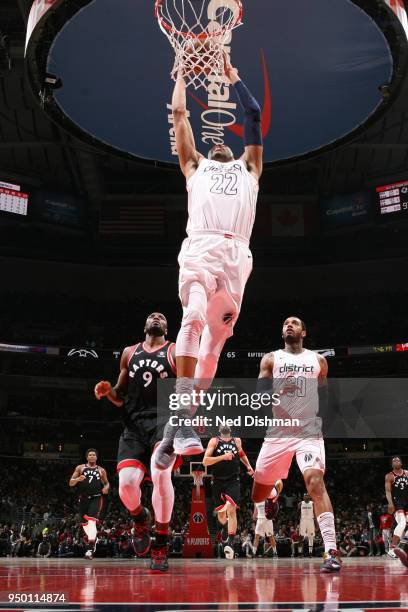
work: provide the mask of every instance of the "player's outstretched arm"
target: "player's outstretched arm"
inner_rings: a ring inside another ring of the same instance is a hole
[[[177,76],[173,92],[172,103],[172,110],[174,123],[176,143],[180,167],[186,179],[190,178],[197,168],[202,156],[196,149],[194,137],[188,115],[186,99],[186,85],[182,73],[182,66]]]
[[[231,64],[228,54],[224,53],[224,66],[225,74],[234,88],[241,105],[244,111],[244,139],[245,151],[241,159],[246,162],[249,171],[259,180],[263,169],[263,145],[261,121],[261,109],[258,103],[238,74],[238,70]]]

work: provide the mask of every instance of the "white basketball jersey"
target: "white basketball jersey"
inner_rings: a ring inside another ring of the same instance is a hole
[[[261,503],[256,503],[257,513],[257,519],[264,519],[266,518],[265,511],[265,502],[259,502]]]
[[[274,351],[273,388],[275,393],[279,393],[282,388],[289,385],[297,385],[293,391],[284,393],[280,398],[280,405],[273,408],[274,418],[298,418],[303,424],[311,422],[315,423],[319,408],[318,389],[318,377],[321,369],[317,353],[305,349],[300,353],[295,354],[282,350]]]
[[[314,519],[313,501],[308,502],[302,501],[301,506],[301,521],[313,521]]]
[[[197,169],[187,182],[189,217],[187,227],[187,234],[204,230],[237,234],[249,240],[252,232],[255,216],[258,191],[258,180],[247,170],[246,165],[242,160],[235,160],[227,164],[202,158]]]

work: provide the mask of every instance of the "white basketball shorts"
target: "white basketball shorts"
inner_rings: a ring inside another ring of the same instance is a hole
[[[207,318],[221,319],[216,323],[222,324],[221,316],[230,311],[235,321],[240,311],[246,283],[252,271],[252,255],[247,241],[241,239],[229,234],[207,232],[201,234],[195,233],[184,240],[178,259],[180,268],[179,277],[179,294],[182,305],[185,307],[188,303],[189,289],[192,283],[197,282],[203,286],[206,292],[208,300]]]
[[[255,474],[255,481],[266,485],[274,485],[277,480],[287,478],[288,474],[294,455],[296,455],[296,460],[302,474],[308,469],[312,468],[325,471],[325,450],[323,438],[281,438],[277,437],[264,440],[261,450],[256,463]]]

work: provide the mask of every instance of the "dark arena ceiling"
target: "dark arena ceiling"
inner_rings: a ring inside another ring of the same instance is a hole
[[[106,57],[102,62],[94,85],[90,75],[89,95],[84,95],[84,73],[80,53],[86,52],[86,44],[71,61],[77,70],[78,94],[76,99],[65,57],[77,35],[73,27],[64,29],[64,40],[58,35],[63,25],[82,6],[92,11],[97,4],[83,0],[73,3],[56,1],[60,9],[34,32],[25,61],[24,50],[31,0],[1,0],[0,13],[0,181],[16,183],[30,196],[29,213],[25,219],[0,216],[0,255],[76,260],[112,264],[173,264],[185,228],[186,204],[184,180],[176,165],[170,163],[159,139],[157,160],[148,150],[146,133],[135,145],[119,138],[114,124],[109,134],[92,122],[101,107],[91,101],[104,76],[111,82],[105,110],[112,104],[112,95],[125,79],[127,88],[144,76],[140,49],[134,75],[128,73],[134,61],[126,47],[128,32],[110,33],[110,40],[101,39],[115,50],[118,66],[122,61],[126,72],[113,82]],[[319,260],[357,259],[406,254],[407,223],[402,220],[380,225],[375,219],[353,230],[356,240],[349,240],[350,232],[323,232],[319,220],[322,199],[335,194],[345,194],[408,179],[408,88],[407,71],[408,43],[403,29],[385,0],[334,0],[333,7],[347,1],[347,7],[370,22],[371,31],[361,35],[361,47],[337,59],[338,85],[303,67],[293,78],[297,82],[306,73],[298,98],[289,75],[283,87],[278,85],[291,69],[279,64],[270,66],[270,84],[272,91],[272,129],[266,137],[267,165],[262,180],[253,247],[261,263],[273,257],[283,263],[296,264]],[[269,231],[265,209],[288,206],[288,218],[299,204],[304,208],[304,233],[280,235]],[[64,223],[53,211],[44,214],[45,203],[62,197],[80,210],[80,219]],[[172,49],[158,30],[157,53],[167,75],[171,67]],[[63,87],[54,91],[44,86],[45,69],[61,67]],[[324,54],[328,33],[317,50],[313,65],[330,75],[330,54]],[[156,124],[145,101],[137,109],[138,120]],[[332,118],[326,135],[319,132],[326,119],[322,116],[325,107]],[[293,134],[285,120],[285,108],[293,114]],[[236,32],[244,38],[235,45],[246,48],[245,25]],[[162,84],[165,102],[171,94],[171,81]],[[336,48],[348,47],[343,27]],[[242,74],[254,78],[242,55]],[[87,70],[92,64],[89,52],[83,62]],[[279,25],[274,24],[273,42],[278,38]],[[134,2],[119,0],[127,11]],[[268,4],[265,0],[257,0],[263,12]],[[295,55],[296,46],[288,34],[288,42]],[[364,56],[370,42],[373,57]],[[264,101],[265,92],[260,85],[258,96]],[[268,44],[262,45],[268,65]],[[356,80],[346,89],[351,72]],[[90,98],[86,119],[81,114]],[[159,94],[148,82],[153,98]],[[359,107],[358,91],[365,103]],[[357,76],[368,62],[367,72]],[[291,144],[285,148],[285,132]],[[152,11],[152,27],[157,28]]]

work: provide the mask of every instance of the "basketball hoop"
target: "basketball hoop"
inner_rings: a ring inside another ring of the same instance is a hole
[[[224,61],[223,54],[224,45],[230,43],[232,30],[242,24],[242,16],[243,12],[241,0],[156,0],[155,7],[155,14],[161,30],[167,37],[175,52],[175,61],[170,75],[175,80],[180,66],[183,66],[183,74],[187,85],[193,85],[195,89],[205,85],[207,78],[210,74],[223,74]]]
[[[203,477],[205,472],[200,470],[195,470],[192,472],[194,484],[196,487],[196,493],[197,499],[200,499],[200,492],[204,482]]]

